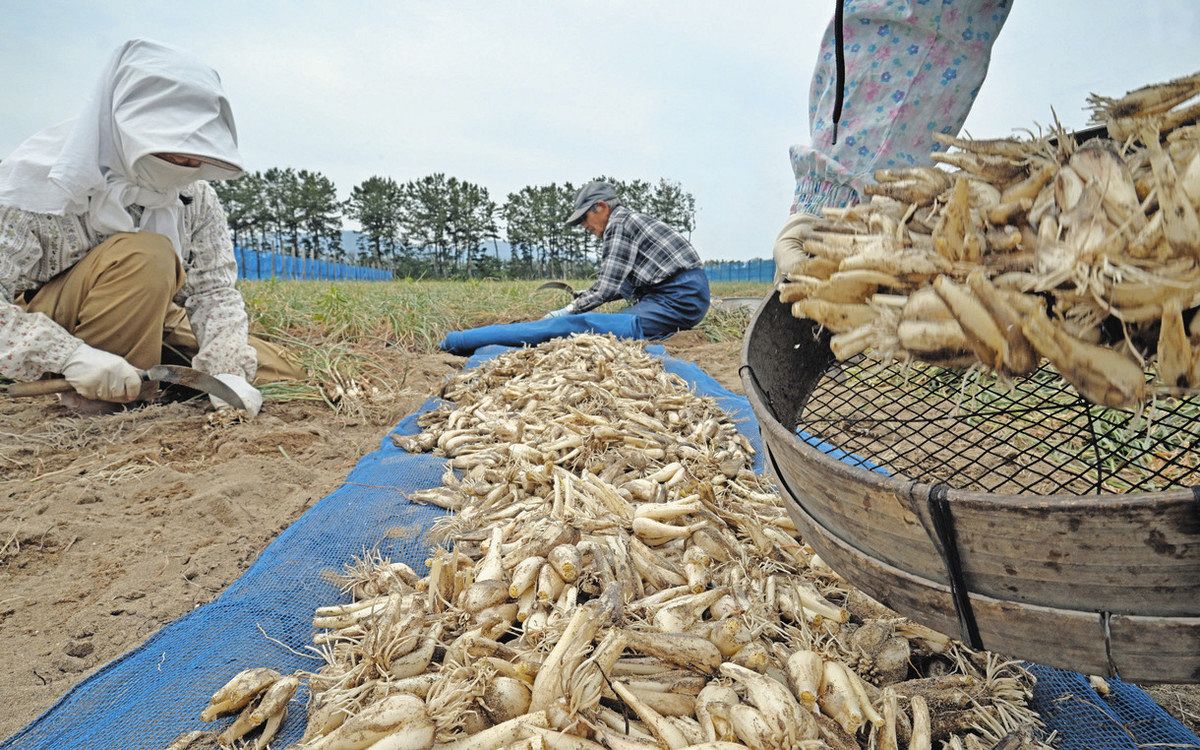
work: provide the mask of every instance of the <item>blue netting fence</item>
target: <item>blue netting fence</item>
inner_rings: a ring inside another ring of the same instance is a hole
[[[775,262],[771,259],[758,258],[745,261],[704,261],[704,268],[710,282],[747,282],[772,283],[775,275]]]
[[[264,252],[235,246],[234,253],[237,262],[239,279],[256,280],[275,278],[294,280],[344,280],[367,281],[389,281],[393,279],[393,271],[318,259],[295,257],[274,252]]]
[[[428,544],[424,535],[443,510],[409,503],[404,497],[415,490],[440,485],[445,459],[401,452],[386,435],[378,450],[361,459],[346,481],[280,534],[238,580],[212,602],[165,626],[138,648],[107,665],[71,690],[44,714],[0,745],[3,750],[120,748],[124,750],[161,749],[182,732],[213,727],[197,719],[210,696],[235,673],[247,667],[272,667],[284,673],[320,666],[296,652],[312,642],[311,614],[315,607],[346,600],[330,577],[354,556],[372,547],[424,574]],[[1036,707],[1062,736],[1062,750],[1200,747],[1200,741],[1134,686],[1112,679],[1113,694],[1106,701],[1095,694],[1081,675],[1037,665]],[[761,446],[756,421],[747,400],[726,390],[694,364],[668,358],[660,346],[647,349],[665,360],[666,369],[686,379],[698,394],[714,397],[758,450]],[[304,730],[307,695],[302,687],[274,745],[282,748],[296,741]],[[438,405],[431,399],[392,430],[397,434],[417,434],[417,416]],[[505,350],[499,346],[479,350],[467,365],[473,367]],[[290,647],[277,646],[267,635]]]

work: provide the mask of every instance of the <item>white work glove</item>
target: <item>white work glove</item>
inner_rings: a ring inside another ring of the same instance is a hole
[[[69,356],[62,372],[65,378],[81,396],[88,399],[115,402],[130,402],[139,395],[142,383],[139,371],[121,357],[81,343]]]
[[[243,377],[232,374],[217,374],[216,378],[229,387],[239,396],[245,405],[247,414],[251,418],[257,416],[261,408],[263,400],[262,394]],[[210,401],[216,409],[227,409],[233,407],[215,396],[210,395]]]
[[[560,309],[549,312],[541,319],[545,320],[565,316],[573,313],[569,305]]]

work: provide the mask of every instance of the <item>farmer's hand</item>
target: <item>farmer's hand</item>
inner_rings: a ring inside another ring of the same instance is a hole
[[[262,394],[241,376],[230,374],[217,374],[216,378],[229,387],[239,396],[246,407],[247,415],[252,418],[258,415],[261,408],[263,400]],[[227,409],[232,407],[224,401],[214,396],[209,396],[214,407],[218,409]]]
[[[545,320],[573,314],[569,305],[560,309],[549,312],[541,319]]]
[[[62,372],[65,378],[81,396],[88,399],[115,402],[130,402],[139,395],[141,388],[141,378],[139,372],[123,358],[81,343],[69,356]]]

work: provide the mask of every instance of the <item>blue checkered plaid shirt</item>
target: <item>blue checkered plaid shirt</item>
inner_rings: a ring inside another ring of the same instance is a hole
[[[701,261],[691,243],[678,232],[659,220],[618,205],[612,211],[603,236],[602,258],[596,282],[570,304],[570,313],[582,313],[621,297],[631,300],[641,296],[652,287],[683,271],[701,267]]]

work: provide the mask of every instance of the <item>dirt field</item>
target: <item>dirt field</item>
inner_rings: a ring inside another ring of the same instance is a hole
[[[258,421],[244,424],[212,425],[200,403],[171,404],[112,416],[80,418],[66,413],[48,399],[0,402],[0,706],[0,738],[19,729],[94,670],[140,643],[160,626],[215,597],[244,570],[281,530],[336,486],[361,456],[374,449],[385,430],[419,405],[464,360],[451,356],[391,353],[396,372],[406,372],[403,388],[388,403],[375,405],[368,419],[343,418],[317,402],[269,403]],[[739,392],[740,341],[713,343],[694,330],[666,342],[670,352],[698,363],[726,387]],[[1200,721],[1200,692],[1191,687],[1156,688],[1155,698],[1195,729]]]

